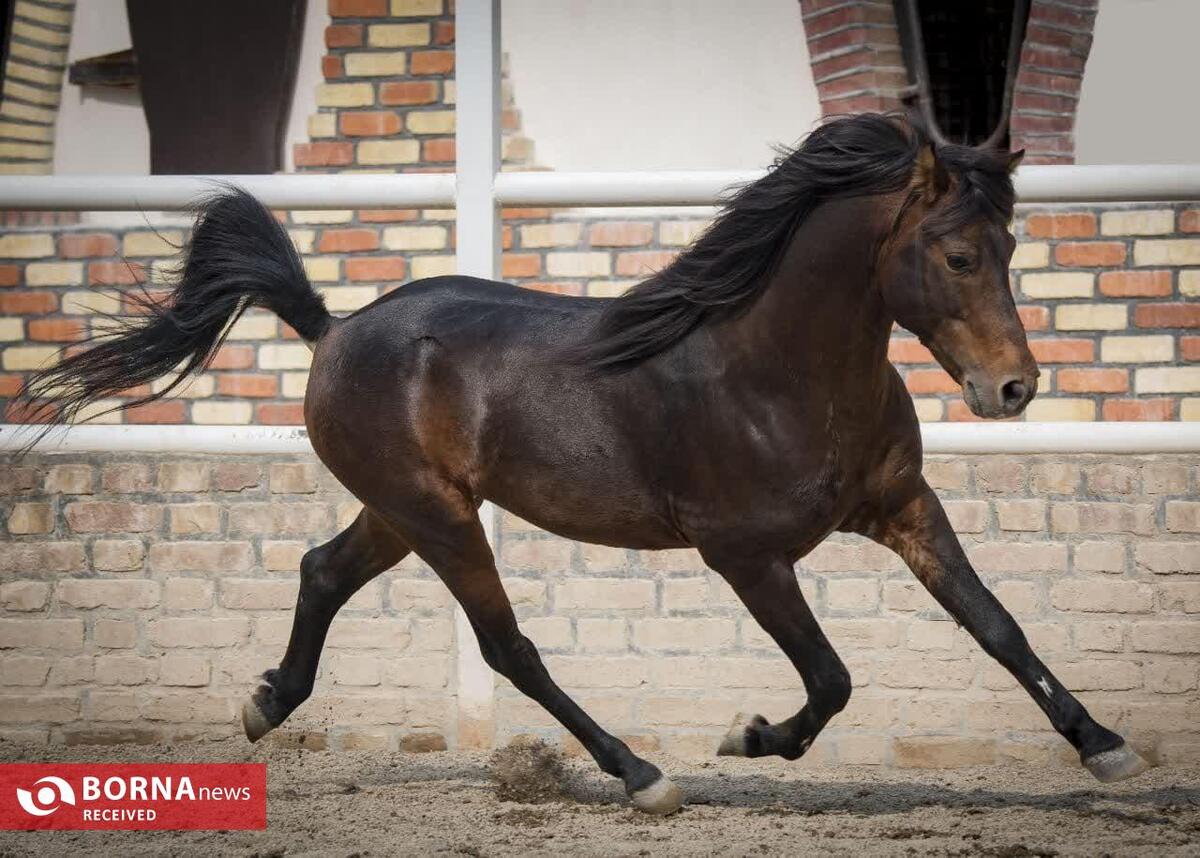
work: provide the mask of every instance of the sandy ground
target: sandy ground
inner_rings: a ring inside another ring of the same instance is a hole
[[[1101,786],[1082,771],[1014,765],[931,772],[880,770],[874,767],[800,768],[778,760],[756,761],[724,758],[700,765],[653,758],[688,793],[690,804],[672,818],[651,818],[630,809],[618,784],[582,761],[567,762],[564,799],[527,805],[498,799],[487,754],[336,753],[260,748],[232,742],[171,748],[150,746],[26,749],[0,744],[0,761],[267,761],[269,777],[269,828],[262,832],[0,832],[0,855],[169,855],[344,856],[459,854],[476,856],[581,855],[982,855],[1011,857],[1064,855],[1200,855],[1200,767],[1156,769],[1130,782]]]

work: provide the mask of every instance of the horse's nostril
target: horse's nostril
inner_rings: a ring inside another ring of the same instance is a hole
[[[1027,388],[1025,384],[1018,380],[1013,380],[1004,384],[1001,389],[1002,399],[1006,405],[1012,405],[1020,402],[1024,400],[1027,394]]]

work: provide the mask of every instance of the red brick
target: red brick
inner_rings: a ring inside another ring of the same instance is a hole
[[[89,262],[87,268],[89,285],[132,285],[144,282],[146,278],[143,266],[139,263],[122,260],[110,262]]]
[[[322,57],[321,64],[323,78],[327,80],[339,78],[344,75],[344,70],[342,58],[338,56],[333,56],[327,55]]]
[[[280,322],[280,326],[281,330],[280,337],[286,340],[296,340],[300,339],[298,332],[288,324]]]
[[[1093,341],[1088,339],[1033,339],[1029,341],[1029,347],[1035,358],[1040,363],[1086,363],[1094,360],[1095,350]]]
[[[502,276],[506,278],[517,278],[532,277],[541,274],[541,257],[537,254],[504,254],[502,258]]]
[[[223,344],[210,365],[210,369],[221,370],[227,370],[246,369],[254,366],[255,350],[250,346]]]
[[[6,264],[0,266],[0,287],[11,287],[19,285],[21,281],[22,270],[21,266]]]
[[[1102,294],[1114,297],[1156,297],[1169,296],[1172,292],[1172,276],[1170,271],[1117,271],[1101,273],[1099,280],[1099,287]]]
[[[295,166],[299,167],[318,166],[344,166],[352,164],[354,159],[354,147],[352,143],[344,141],[323,141],[325,142],[296,143],[293,150]]]
[[[1124,263],[1126,256],[1126,246],[1120,242],[1066,242],[1058,245],[1055,249],[1055,258],[1058,265],[1081,267],[1116,266]]]
[[[119,243],[115,235],[102,233],[75,233],[61,235],[58,240],[58,254],[65,258],[108,257],[116,255]]]
[[[1120,393],[1129,391],[1128,370],[1120,369],[1095,369],[1071,368],[1059,370],[1057,374],[1057,386],[1059,391],[1074,393]]]
[[[9,314],[27,314],[50,313],[58,309],[58,299],[56,295],[46,292],[27,292],[20,292],[0,293],[0,313]]]
[[[649,244],[653,235],[653,225],[649,223],[617,222],[600,222],[592,225],[589,232],[591,246],[605,247],[643,246]]]
[[[329,13],[331,17],[383,17],[389,15],[389,5],[388,0],[329,0]]]
[[[905,364],[914,363],[933,363],[935,359],[926,347],[915,339],[899,339],[893,338],[889,343],[888,357],[892,362]]]
[[[1106,399],[1103,404],[1102,409],[1103,421],[1169,421],[1173,419],[1174,399]]]
[[[636,251],[618,254],[616,262],[616,273],[621,276],[643,277],[648,276],[668,266],[677,256],[677,252],[667,251]]]
[[[1182,212],[1179,217],[1179,231],[1183,233],[1195,233],[1200,232],[1200,209],[1190,209]]]
[[[1017,133],[1066,133],[1071,131],[1074,125],[1074,115],[1059,116],[1021,113],[1014,113],[1010,125],[1012,132]]]
[[[338,24],[327,26],[325,32],[325,44],[327,48],[339,48],[360,46],[363,42],[364,29],[362,25],[356,24]]]
[[[217,375],[217,394],[222,395],[239,397],[262,398],[274,397],[278,395],[278,380],[274,375],[260,374],[234,374],[230,373]]]
[[[1070,73],[1076,75],[1082,75],[1085,63],[1084,58],[1068,52],[1035,47],[1027,43],[1021,52],[1020,63],[1022,68],[1036,69]]]
[[[1160,304],[1141,304],[1135,307],[1135,325],[1144,328],[1191,328],[1200,327],[1200,303],[1164,303]]]
[[[4,417],[6,422],[15,423],[41,423],[50,422],[52,417],[58,413],[58,407],[44,401],[36,404],[23,401],[10,400],[5,406]]]
[[[521,284],[521,287],[555,294],[572,295],[579,296],[583,295],[584,290],[582,284],[575,282],[530,281]]]
[[[961,390],[961,386],[957,383],[942,369],[930,369],[926,370],[910,370],[905,377],[906,386],[911,394],[956,393]]]
[[[454,21],[439,21],[435,23],[433,40],[436,45],[445,45],[454,44],[456,37],[456,29]]]
[[[1077,32],[1091,32],[1095,14],[1094,12],[1066,8],[1061,6],[1054,6],[1044,3],[1033,3],[1030,10],[1029,19],[1030,24],[1047,24]]]
[[[547,208],[503,208],[501,214],[503,220],[542,220],[547,218],[551,215],[551,210]]]
[[[1014,111],[1035,110],[1063,113],[1073,113],[1076,108],[1077,100],[1066,95],[1058,95],[1030,92],[1018,92],[1014,98]]]
[[[160,400],[132,408],[124,412],[125,422],[139,424],[177,424],[185,422],[186,414],[185,402],[177,400]]]
[[[304,425],[303,403],[262,403],[255,407],[256,423],[266,425]]]
[[[8,374],[6,375],[0,375],[0,397],[13,397],[18,393],[23,384],[23,375]]]
[[[1091,213],[1062,213],[1060,214],[1030,214],[1026,220],[1026,231],[1029,236],[1035,238],[1078,238],[1095,236],[1097,232],[1097,217]]]
[[[434,103],[438,100],[438,86],[437,82],[419,81],[388,81],[380,84],[379,89],[380,102],[385,105],[413,105]]]
[[[419,215],[418,211],[406,209],[383,209],[381,210],[363,210],[359,212],[359,220],[364,223],[385,222],[414,221],[418,219]]]
[[[1049,311],[1047,307],[1032,305],[1017,306],[1018,315],[1027,331],[1037,331],[1047,329],[1049,324]]]
[[[454,70],[455,64],[455,51],[415,51],[411,54],[410,63],[410,74],[417,75],[446,74]]]
[[[407,267],[405,259],[401,257],[362,257],[347,259],[345,265],[346,276],[353,281],[402,281],[406,277]]]
[[[1183,359],[1189,361],[1200,361],[1200,337],[1192,336],[1180,338],[1180,352]]]
[[[29,322],[27,327],[29,339],[34,341],[49,342],[68,342],[82,339],[86,335],[83,326],[77,321],[66,319],[36,319]]]
[[[379,236],[376,231],[369,229],[354,229],[344,229],[326,230],[322,233],[319,245],[319,251],[323,253],[351,252],[375,250],[379,248]]]
[[[442,138],[423,141],[422,146],[422,160],[426,162],[454,162],[456,158],[456,146],[454,138]]]
[[[360,112],[342,112],[339,118],[339,126],[342,134],[348,136],[384,136],[393,135],[399,132],[403,125],[400,117],[395,111],[364,111]]]

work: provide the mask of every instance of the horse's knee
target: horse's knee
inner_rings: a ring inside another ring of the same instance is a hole
[[[311,549],[303,555],[300,565],[300,591],[302,600],[310,599],[317,600],[336,597],[341,586],[339,578],[329,562],[330,546],[326,544]]]
[[[836,664],[831,666],[824,678],[821,688],[821,704],[827,711],[830,716],[844,710],[850,699],[852,691],[852,682],[850,674],[844,665],[839,659]]]
[[[485,661],[491,668],[511,681],[520,690],[525,680],[531,678],[531,672],[545,671],[534,642],[518,632],[510,636],[495,638],[489,635],[479,635],[479,641],[482,655]]]

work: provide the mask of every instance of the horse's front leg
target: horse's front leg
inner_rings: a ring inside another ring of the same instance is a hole
[[[1148,768],[1148,764],[1115,733],[1100,725],[1034,654],[1015,620],[980,580],[967,559],[935,493],[922,481],[921,491],[899,511],[864,528],[865,534],[898,553],[937,601],[979,642],[983,649],[1009,671],[1045,713],[1056,730],[1076,748],[1085,767],[1101,781],[1110,782],[1134,776]]]
[[[847,705],[851,691],[851,677],[818,625],[801,592],[792,566],[783,556],[750,563],[742,559],[729,561],[706,556],[710,564],[726,579],[760,625],[777,643],[799,672],[807,693],[807,701],[798,714],[772,725],[760,716],[738,716],[718,751],[719,755],[755,757],[773,754],[795,760],[805,753],[827,722]]]

